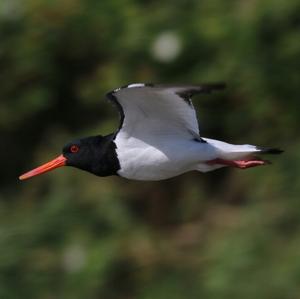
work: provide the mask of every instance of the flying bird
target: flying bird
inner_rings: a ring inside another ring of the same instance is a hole
[[[119,88],[107,93],[107,98],[115,104],[120,114],[120,126],[114,133],[104,136],[100,135],[88,137],[76,140],[67,144],[63,147],[62,154],[53,160],[18,177],[22,180],[38,175],[62,166],[72,166],[92,173],[98,176],[104,176],[117,175],[128,179],[137,180],[153,181],[167,179],[194,170],[202,172],[206,172],[225,167],[234,167],[242,169],[268,164],[269,162],[258,157],[259,154],[280,154],[282,150],[275,148],[266,148],[248,144],[236,145],[213,139],[202,137],[200,133],[196,113],[191,100],[192,96],[198,94],[207,94],[225,88],[223,83],[195,85],[168,85],[135,83]]]

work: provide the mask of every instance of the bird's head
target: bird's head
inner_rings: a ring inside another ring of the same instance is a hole
[[[110,175],[110,173],[106,174],[106,170],[108,162],[106,159],[106,155],[112,145],[110,141],[105,137],[99,135],[75,140],[67,144],[63,147],[62,154],[50,161],[24,174],[19,177],[20,180],[24,180],[32,177],[52,170],[59,167],[66,166],[72,166],[101,176]]]

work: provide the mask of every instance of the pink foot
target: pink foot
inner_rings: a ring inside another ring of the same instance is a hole
[[[232,160],[216,159],[205,162],[210,165],[218,164],[235,167],[237,168],[244,169],[252,167],[259,166],[263,165],[270,164],[270,162],[265,160],[261,160],[257,158],[253,159],[247,160]]]

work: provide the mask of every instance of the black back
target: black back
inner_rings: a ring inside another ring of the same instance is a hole
[[[104,176],[117,175],[117,172],[120,168],[119,159],[118,161],[116,150],[116,146],[113,140],[115,134],[111,134],[106,136],[93,136],[80,139],[71,142],[64,146],[63,151],[63,156],[67,159],[66,164],[68,166],[72,166],[92,173],[98,176]]]

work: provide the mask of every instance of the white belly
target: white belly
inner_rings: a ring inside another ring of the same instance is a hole
[[[117,136],[115,141],[117,148],[116,150],[120,164],[121,169],[117,172],[121,176],[129,179],[142,180],[160,180],[170,178],[194,169],[197,169],[197,163],[210,159],[212,155],[208,148],[208,144],[196,142],[192,140],[179,140],[175,139],[166,141],[162,139],[155,142],[155,144],[148,144],[138,139],[132,137],[128,139]]]
[[[183,173],[187,171],[191,170],[186,163],[176,163],[172,162],[172,157],[167,156],[162,152],[158,150],[153,147],[149,146],[148,148],[140,150],[134,149],[130,149],[127,151],[121,154],[117,151],[120,164],[121,168],[118,172],[119,175],[125,177],[129,179],[142,180],[160,180],[169,178]]]

